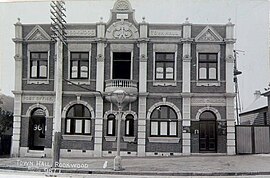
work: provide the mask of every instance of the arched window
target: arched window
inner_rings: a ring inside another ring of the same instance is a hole
[[[163,105],[164,106],[159,106],[156,108],[154,110],[151,115],[150,120],[150,136],[177,136],[177,116],[174,110],[170,107]]]
[[[216,116],[210,111],[204,111],[200,116],[200,120],[216,120]]]
[[[132,114],[128,114],[126,117],[125,124],[125,136],[134,136],[134,116]]]
[[[90,135],[91,133],[91,114],[87,107],[81,104],[75,104],[68,110],[66,118],[66,121],[65,126],[66,124],[65,133],[68,134],[81,134]]]
[[[107,135],[110,136],[115,136],[115,115],[113,114],[109,114],[107,117]]]

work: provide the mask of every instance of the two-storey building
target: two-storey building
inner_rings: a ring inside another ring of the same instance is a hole
[[[63,52],[51,38],[50,24],[23,24],[19,22],[15,24],[15,55],[16,75],[14,121],[12,151],[12,156],[30,156],[36,154],[51,157],[54,131],[58,130],[62,133],[61,156],[79,157],[106,156],[115,155],[116,149],[117,124],[116,116],[118,108],[110,102],[111,93],[119,89],[124,90],[127,94],[121,116],[122,120],[121,131],[121,155],[129,156],[149,156],[186,155],[204,153],[214,153],[235,154],[234,101],[233,72],[234,26],[230,21],[226,24],[191,24],[187,18],[184,23],[174,24],[153,24],[146,22],[144,18],[138,23],[134,17],[134,11],[127,0],[117,0],[111,12],[111,19],[107,22],[103,22],[79,24],[66,24],[67,45],[63,45]]]

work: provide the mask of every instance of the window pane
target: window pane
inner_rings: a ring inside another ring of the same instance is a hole
[[[166,71],[166,79],[173,79],[173,64],[171,63],[169,64],[167,64]]]
[[[88,59],[88,53],[81,53],[81,59]]]
[[[153,122],[152,120],[151,125],[151,135],[158,135],[158,122]]]
[[[166,54],[166,59],[169,60],[174,60],[174,54]]]
[[[217,59],[217,55],[215,54],[209,54],[209,58],[208,56],[209,61],[216,61]]]
[[[75,125],[75,133],[82,133],[82,120],[76,120]]]
[[[90,134],[91,132],[91,121],[89,120],[85,120],[85,134]]]
[[[176,129],[177,131],[177,122],[170,122],[170,131],[169,135],[171,135],[176,136],[177,134]]]
[[[88,78],[88,62],[82,61],[81,62],[81,78]]]
[[[216,67],[217,69],[216,64],[217,63],[209,63],[209,79],[216,79],[217,78],[216,73]]]
[[[205,54],[199,54],[199,60],[202,61],[206,61],[207,57],[207,55]]]
[[[159,67],[156,69],[156,78],[159,79],[163,79],[163,68]]]
[[[199,79],[207,79],[207,75],[206,72],[207,74],[206,68],[201,67],[199,70]]]
[[[40,53],[40,58],[43,59],[47,59],[47,53]]]
[[[167,122],[160,122],[160,135],[167,135]]]
[[[162,106],[161,108],[160,115],[161,113],[161,118],[166,119],[168,118],[168,107],[166,106]]]
[[[151,118],[158,118],[158,109],[159,107],[155,109],[151,116]]]
[[[164,54],[162,54],[158,53],[157,55],[156,53],[156,60],[164,60]]]
[[[129,131],[130,125],[130,120],[126,120],[126,133],[124,134],[129,135],[130,135],[130,129]]]
[[[31,53],[31,59],[38,59],[39,57],[39,53]]]
[[[71,56],[72,59],[79,59],[79,53],[72,53]]]
[[[70,133],[70,129],[71,125],[70,124],[71,120],[69,119],[67,119],[66,122],[66,133]]]
[[[108,120],[108,135],[112,135],[113,133],[113,120]]]
[[[177,117],[173,109],[170,108],[170,119],[176,119]]]
[[[40,74],[39,72],[40,77],[47,77],[47,61],[40,61],[40,72],[39,70]]]
[[[77,61],[72,61],[72,65],[71,74],[71,78],[77,78],[78,77],[77,73],[78,75],[78,65]]]
[[[31,64],[31,77],[37,77],[37,61],[32,61]]]

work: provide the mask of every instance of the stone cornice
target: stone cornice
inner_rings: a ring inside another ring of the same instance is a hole
[[[181,41],[183,43],[190,43],[194,42],[194,38],[182,38]]]
[[[55,95],[55,92],[53,91],[22,91],[22,94],[32,95],[30,94],[35,95]]]
[[[136,40],[138,41],[136,42],[141,43],[146,43],[150,41],[150,38],[140,38]]]
[[[24,41],[23,38],[12,38],[12,41],[16,43],[22,43]]]
[[[236,39],[224,39],[224,42],[227,44],[232,44],[236,43]]]

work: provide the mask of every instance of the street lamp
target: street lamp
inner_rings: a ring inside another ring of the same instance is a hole
[[[123,90],[115,90],[115,91],[111,93],[110,97],[110,101],[115,104],[118,108],[117,117],[118,122],[117,139],[117,154],[115,158],[114,159],[114,170],[117,171],[123,170],[121,162],[120,149],[121,131],[121,115],[122,109],[124,105],[124,100],[125,102],[126,97],[128,94]]]

